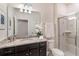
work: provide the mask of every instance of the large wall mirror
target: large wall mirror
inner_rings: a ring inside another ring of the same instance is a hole
[[[31,37],[35,36],[36,32],[36,27],[37,25],[41,25],[41,17],[40,12],[36,11],[31,11],[31,13],[26,13],[30,10],[27,10],[27,12],[21,12],[19,8],[15,7],[15,5],[19,6],[21,4],[8,4],[8,37],[12,39],[15,37],[18,38],[22,38]]]

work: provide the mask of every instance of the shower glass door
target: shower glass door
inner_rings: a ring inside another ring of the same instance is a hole
[[[59,36],[58,34],[59,39],[58,40],[59,44],[57,45],[59,45],[59,49],[63,51],[65,54],[65,56],[74,56],[76,52],[75,53],[76,49],[76,45],[75,47],[76,39],[76,19],[72,16],[68,16],[70,17],[63,17],[58,19],[58,30]]]

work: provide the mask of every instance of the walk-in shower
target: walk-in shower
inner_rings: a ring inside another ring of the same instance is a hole
[[[79,56],[79,13],[77,13],[72,15],[71,15],[58,18],[58,45],[59,49],[60,49],[64,52],[66,56],[76,56],[74,55]]]

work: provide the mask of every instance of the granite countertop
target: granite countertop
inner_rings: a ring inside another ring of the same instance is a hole
[[[12,47],[15,46],[27,44],[35,43],[47,41],[46,39],[42,39],[34,38],[27,38],[23,39],[15,39],[15,40],[11,42],[7,40],[3,42],[0,41],[0,48]]]

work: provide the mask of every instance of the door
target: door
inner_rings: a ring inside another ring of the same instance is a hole
[[[29,50],[30,56],[39,56],[39,43],[34,43],[29,45]]]
[[[75,47],[76,34],[76,19],[69,19],[69,17],[73,17],[74,16],[70,16],[68,17],[63,17],[59,19],[58,24],[58,28],[59,36],[58,34],[59,40],[59,47],[63,52],[64,50],[65,55],[68,56],[66,55],[71,56],[75,55],[76,45]]]
[[[28,36],[28,21],[26,20],[18,20],[17,28],[18,26],[17,31],[17,35],[20,37],[24,37]]]
[[[30,55],[31,56],[39,56],[39,48],[34,48],[30,49],[30,53],[29,51]]]

